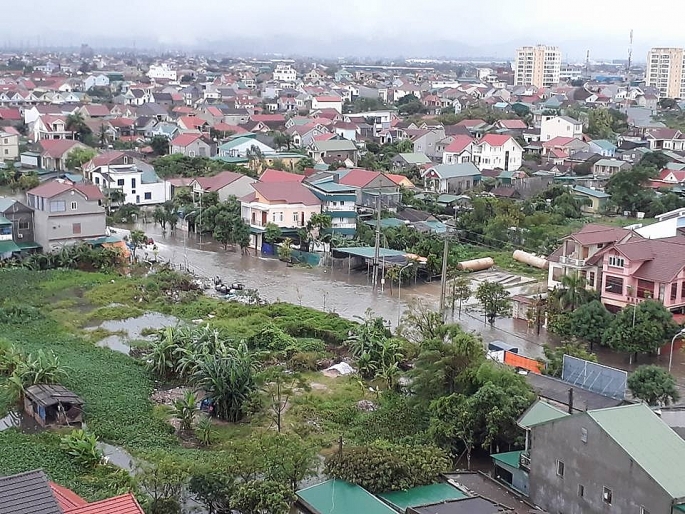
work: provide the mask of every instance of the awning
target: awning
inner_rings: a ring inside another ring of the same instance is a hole
[[[17,245],[20,249],[21,250],[25,250],[40,249],[43,247],[37,243],[33,241],[28,241],[30,242],[23,242],[17,243]]]
[[[0,241],[0,254],[12,253],[21,251],[20,247],[18,246],[17,245],[14,241],[9,240],[7,241]]]

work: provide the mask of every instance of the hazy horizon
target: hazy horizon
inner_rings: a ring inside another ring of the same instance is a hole
[[[634,20],[632,9],[616,10],[614,1],[602,3],[578,0],[572,6],[554,7],[540,0],[521,0],[515,4],[505,0],[484,0],[476,6],[460,0],[430,0],[420,3],[404,0],[351,0],[347,2],[291,0],[287,5],[273,0],[256,0],[250,3],[207,0],[197,6],[178,0],[122,0],[112,5],[76,0],[61,0],[58,10],[49,0],[34,0],[33,2],[13,3],[11,11],[21,22],[5,26],[0,37],[0,47],[76,47],[85,42],[95,49],[133,47],[162,51],[213,51],[217,53],[283,54],[334,58],[338,57],[471,58],[485,57],[504,60],[513,58],[516,47],[524,45],[545,44],[560,47],[564,61],[584,61],[587,49],[592,60],[627,59],[630,29],[634,29],[633,62],[645,62],[648,48],[656,46],[685,46],[685,37],[678,38],[678,20],[685,16],[685,4],[655,0],[648,5],[655,12],[669,12],[658,24],[647,22],[647,15]]]

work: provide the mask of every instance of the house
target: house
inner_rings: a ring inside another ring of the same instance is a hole
[[[581,201],[581,211],[590,214],[597,214],[604,211],[605,208],[608,201],[612,196],[607,193],[591,188],[575,185],[571,191],[573,197]]]
[[[224,171],[210,177],[198,177],[191,180],[189,185],[194,196],[198,197],[206,193],[217,192],[219,197],[219,201],[224,202],[230,197],[242,198],[254,191],[252,185],[256,180],[243,174],[228,171]]]
[[[91,169],[87,173],[90,181],[100,188],[105,194],[113,190],[118,190],[122,192],[125,198],[122,203],[141,205],[153,205],[163,203],[170,198],[166,198],[166,188],[164,182],[156,174],[153,166],[136,159],[131,159],[124,156],[124,161],[130,161],[119,164],[110,163],[102,164]]]
[[[104,118],[110,116],[110,109],[106,105],[100,104],[88,104],[81,107],[78,111],[84,118]]]
[[[681,151],[685,149],[685,135],[680,130],[667,128],[646,128],[644,138],[647,142],[650,150],[666,150]]]
[[[421,167],[432,162],[430,158],[423,153],[400,153],[391,159],[391,163],[394,169],[407,170],[413,167]]]
[[[292,173],[285,171],[267,168],[260,174],[259,179],[260,182],[303,182],[305,176],[300,174]]]
[[[350,161],[354,167],[358,160],[358,150],[354,142],[342,139],[344,140],[313,141],[309,146],[308,153],[315,161],[330,163],[335,161],[344,162]]]
[[[19,137],[17,134],[13,134],[0,130],[0,162],[19,159]]]
[[[97,75],[89,75],[84,81],[84,90],[88,91],[96,87],[103,87],[101,88],[109,87],[110,83],[110,80],[108,76],[103,74],[99,74]]]
[[[529,446],[520,457],[521,468],[528,475],[530,500],[535,504],[549,512],[569,512],[581,514],[597,514],[609,512],[674,513],[685,511],[685,474],[680,463],[685,459],[685,442],[653,411],[644,402],[605,409],[592,410],[568,416],[561,416],[537,423],[530,427]]]
[[[285,130],[286,134],[291,136],[293,145],[298,148],[305,148],[312,144],[320,135],[329,135],[329,132],[324,126],[318,123],[313,122],[303,125],[294,125]],[[331,134],[330,135],[332,137],[335,135]]]
[[[590,147],[589,151],[600,155],[603,157],[614,158],[617,148],[617,146],[611,142],[607,140],[597,139],[599,140],[593,140],[588,143]]]
[[[592,168],[593,176],[596,178],[607,178],[612,176],[620,171],[627,171],[632,167],[630,163],[622,160],[611,158],[613,159],[600,159],[596,161]]]
[[[473,162],[481,171],[487,169],[501,169],[505,171],[515,171],[519,169],[522,163],[523,149],[515,139],[509,135],[493,134],[485,134],[478,142],[473,145]]]
[[[427,191],[442,193],[453,193],[460,194],[464,191],[469,190],[480,182],[482,177],[479,169],[471,162],[463,162],[456,164],[440,164],[429,168],[422,173],[422,177],[424,180],[424,186]]]
[[[218,147],[218,158],[246,158],[251,155],[257,156],[260,154],[275,153],[275,149],[260,141],[253,137],[242,136],[236,137]]]
[[[561,279],[564,275],[577,273],[585,279],[588,289],[598,289],[601,284],[601,267],[598,263],[600,256],[598,252],[607,246],[627,238],[632,235],[639,237],[630,230],[622,228],[590,223],[584,226],[581,230],[562,239],[562,245],[548,257],[549,264],[548,275],[548,286],[550,290],[561,285]]]
[[[0,221],[3,227],[0,227],[0,258],[9,258],[13,253],[22,252],[30,252],[40,250],[40,245],[36,244],[34,240],[34,229],[33,210],[23,203],[11,198],[0,197]]]
[[[331,218],[331,233],[341,235],[345,237],[353,237],[356,233],[356,227],[357,213],[356,208],[357,192],[355,186],[340,184],[334,181],[334,177],[328,178],[305,184],[321,202],[321,213],[328,214]]]
[[[399,185],[387,175],[378,172],[360,169],[353,169],[351,170],[338,170],[338,183],[347,186],[355,188],[357,196],[357,206],[373,210],[375,210],[380,202],[381,208],[393,211],[397,209],[401,202],[401,194]]]
[[[542,118],[540,127],[541,141],[547,141],[560,136],[582,139],[583,127],[581,122],[567,116],[543,116]]]
[[[321,202],[309,189],[299,182],[278,182],[268,183],[256,182],[252,184],[254,191],[241,198],[241,211],[243,220],[251,226],[251,246],[257,251],[261,250],[263,234],[267,223],[274,223],[280,227],[284,235],[296,235],[298,229],[305,227],[312,215],[321,212]]]
[[[325,109],[335,109],[338,113],[342,113],[343,100],[341,97],[332,95],[326,96],[316,96],[312,98],[312,110]]]
[[[49,481],[47,475],[39,469],[9,476],[0,477],[0,512],[5,514],[145,514],[132,493],[91,503],[87,502],[69,489]]]
[[[59,384],[39,384],[28,386],[24,392],[23,406],[25,414],[33,418],[41,427],[52,426],[67,426],[80,425],[83,421],[83,409],[84,401],[78,396]]]
[[[46,251],[57,249],[64,245],[87,239],[106,235],[106,213],[102,203],[104,196],[96,185],[74,184],[54,180],[42,184],[26,192],[28,207],[34,209],[34,224],[35,242],[41,246]]]
[[[182,133],[173,138],[170,142],[170,154],[181,154],[187,157],[214,157],[217,153],[217,147],[215,142],[205,135],[197,133]]]
[[[473,161],[473,147],[476,141],[468,135],[456,135],[448,146],[446,146],[442,155],[442,164],[459,164]]]
[[[34,143],[35,142],[45,139],[74,139],[74,132],[66,128],[66,117],[59,115],[42,115],[29,125]]]
[[[89,148],[78,141],[63,139],[45,139],[39,141],[38,145],[40,156],[38,167],[52,171],[66,171],[66,160],[69,154],[74,150],[78,148],[83,149]]]
[[[416,153],[423,153],[432,158],[436,158],[441,157],[436,148],[439,141],[443,140],[446,136],[443,126],[438,127],[422,129],[407,129],[406,133],[413,145],[413,151]]]
[[[549,155],[549,158],[562,157],[562,162],[557,164],[562,164],[563,160],[578,153],[588,152],[590,147],[587,143],[578,138],[572,137],[557,136],[547,141],[542,142],[542,155]]]

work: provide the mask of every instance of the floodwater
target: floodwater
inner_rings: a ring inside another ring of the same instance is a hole
[[[158,330],[168,326],[174,326],[179,323],[179,319],[173,316],[163,314],[154,312],[148,312],[138,317],[134,317],[121,320],[111,320],[105,321],[96,327],[88,327],[91,329],[100,328],[112,332],[123,332],[123,335],[115,334],[105,337],[96,344],[101,347],[106,347],[122,353],[129,354],[130,348],[130,342],[136,340],[152,340],[152,336],[147,336],[143,335],[143,331],[150,329]]]
[[[125,470],[131,474],[135,474],[136,466],[136,462],[133,456],[120,447],[101,442],[97,442],[97,446],[103,453],[110,464]]]
[[[45,428],[38,424],[35,419],[27,415],[25,415],[23,411],[14,410],[10,410],[4,417],[0,418],[0,432],[12,428],[16,428],[23,433],[36,433],[45,430]]]

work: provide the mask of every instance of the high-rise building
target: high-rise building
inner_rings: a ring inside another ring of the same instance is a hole
[[[654,87],[658,89],[660,93],[660,97],[671,98],[685,98],[685,78],[684,65],[685,53],[683,48],[652,48],[648,53],[647,61],[646,80],[646,85]]]
[[[561,52],[558,47],[553,47],[541,45],[522,47],[517,50],[514,70],[515,74],[515,85],[533,85],[537,87],[545,87],[559,84],[561,65]]]

